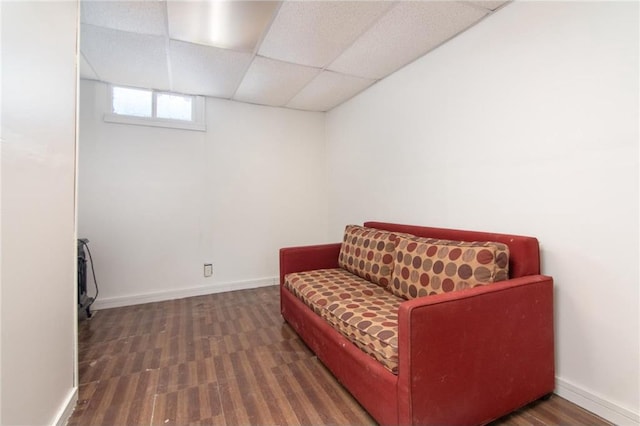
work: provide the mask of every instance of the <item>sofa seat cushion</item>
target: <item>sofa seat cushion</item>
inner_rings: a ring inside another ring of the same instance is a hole
[[[324,319],[335,329],[365,352],[380,362],[393,373],[397,375],[398,357],[397,314],[399,306],[404,300],[375,284],[352,274],[341,268],[337,268],[287,274],[284,285],[298,298]]]
[[[399,237],[396,248],[394,270],[390,289],[393,294],[408,299],[447,292],[456,291],[487,284],[508,279],[509,249],[505,244],[494,242],[468,242],[430,239],[414,237],[410,238]]]
[[[397,235],[389,232],[355,225],[346,225],[344,236],[338,260],[339,266],[360,277],[379,285],[384,288],[389,286],[393,270],[393,256],[396,243]]]

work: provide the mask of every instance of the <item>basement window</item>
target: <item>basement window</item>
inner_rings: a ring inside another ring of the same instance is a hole
[[[110,86],[110,113],[105,114],[104,118],[106,122],[160,127],[206,131],[204,110],[205,104],[203,97],[158,91],[154,90],[119,86]]]

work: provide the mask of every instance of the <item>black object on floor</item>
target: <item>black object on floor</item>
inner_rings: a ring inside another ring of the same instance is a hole
[[[78,319],[85,313],[87,318],[91,318],[92,314],[90,309],[98,295],[98,287],[92,258],[90,250],[88,246],[89,240],[87,239],[78,239],[77,242],[78,278],[77,282],[78,286]],[[87,254],[91,265],[91,269],[96,291],[95,297],[89,297],[87,290]]]

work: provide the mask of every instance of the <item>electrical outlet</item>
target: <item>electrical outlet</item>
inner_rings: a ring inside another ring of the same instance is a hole
[[[211,277],[213,274],[213,268],[212,264],[204,264],[204,277]]]

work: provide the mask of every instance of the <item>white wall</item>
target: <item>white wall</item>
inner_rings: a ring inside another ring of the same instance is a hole
[[[282,246],[322,242],[327,238],[327,211],[324,134],[324,114],[301,112],[214,99],[206,99],[207,132],[203,132],[106,123],[101,119],[108,105],[106,84],[82,80],[80,105],[78,235],[89,239],[101,293],[95,306],[116,306],[276,283],[275,278],[278,273],[278,249]],[[203,278],[203,263],[214,264],[214,277]]]
[[[483,22],[328,114],[329,232],[337,240],[345,224],[370,219],[538,236],[543,248],[543,272],[556,278],[556,337],[558,392],[621,424],[637,423],[639,410],[638,207],[638,127],[639,121],[638,2],[514,2]]]
[[[75,360],[75,236],[74,205],[76,98],[76,42],[77,2],[2,2],[2,115],[1,163],[1,285],[2,289],[1,312],[1,425],[40,425],[64,422],[74,405],[76,390],[74,382]]]

